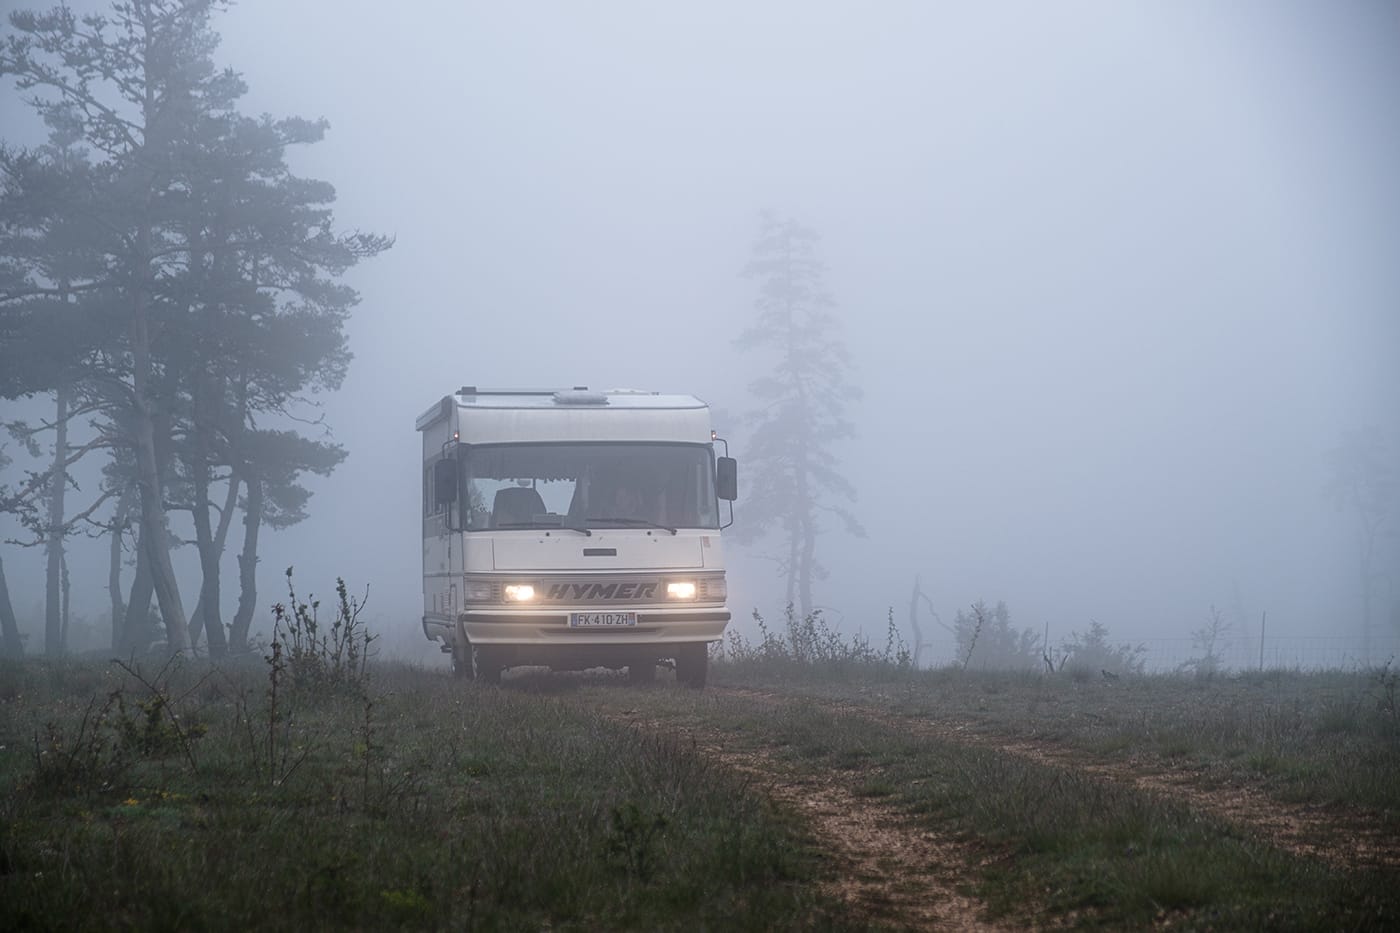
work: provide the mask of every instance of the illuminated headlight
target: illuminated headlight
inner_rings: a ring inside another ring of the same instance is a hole
[[[469,602],[490,602],[499,598],[492,583],[487,581],[474,581],[468,580],[464,585],[464,599]]]
[[[533,586],[529,584],[506,584],[503,591],[504,599],[509,602],[521,602],[532,601],[535,597],[535,591]]]
[[[667,582],[667,599],[692,600],[696,597],[696,586],[694,582],[686,581],[681,582]]]

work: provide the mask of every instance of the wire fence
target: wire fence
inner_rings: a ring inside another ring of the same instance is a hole
[[[1217,660],[1216,669],[1228,672],[1256,670],[1352,670],[1376,667],[1389,663],[1393,666],[1400,665],[1400,636],[1373,637],[1368,641],[1358,637],[1328,636],[1267,636],[1262,639],[1255,637],[1225,637],[1217,639],[1212,652]],[[1190,637],[1140,639],[1122,643],[1141,648],[1145,672],[1166,673],[1191,669],[1207,652]],[[924,643],[919,652],[919,667],[934,667],[963,664],[958,645],[951,638]],[[1052,656],[1057,663],[1061,657],[1057,650]],[[971,666],[978,666],[975,657]]]

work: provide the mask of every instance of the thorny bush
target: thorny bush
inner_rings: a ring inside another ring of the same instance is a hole
[[[298,600],[292,580],[293,568],[289,566],[286,571],[289,598],[287,604],[279,603],[273,606],[274,626],[271,648],[273,657],[284,660],[294,688],[314,690],[360,689],[366,684],[370,645],[375,637],[360,619],[368,594],[358,600],[349,595],[343,578],[337,578],[336,594],[338,598],[335,617],[328,627],[318,617],[320,601],[312,598],[309,603]],[[276,665],[270,657],[268,663]]]

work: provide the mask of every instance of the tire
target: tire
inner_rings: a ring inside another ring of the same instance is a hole
[[[627,667],[627,679],[629,684],[639,685],[652,684],[656,678],[656,663],[650,662],[637,664],[632,664]]]
[[[474,667],[471,661],[469,648],[454,643],[452,653],[452,670],[455,678],[466,680],[473,680],[475,673]]]
[[[500,684],[503,666],[489,650],[471,646],[469,642],[464,645],[455,645],[452,655],[453,676],[469,681],[474,681],[486,684]]]
[[[706,684],[708,668],[708,646],[703,643],[678,646],[676,654],[676,676],[679,683],[694,688],[703,688]]]
[[[500,684],[504,668],[495,653],[486,648],[471,648],[475,681],[484,684],[495,685]]]

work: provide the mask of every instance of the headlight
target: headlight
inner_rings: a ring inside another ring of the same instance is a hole
[[[529,584],[507,584],[503,591],[504,599],[509,602],[521,602],[532,601],[535,597],[535,591],[533,586]]]
[[[692,600],[696,597],[696,586],[694,582],[686,581],[681,582],[667,582],[667,599]]]

